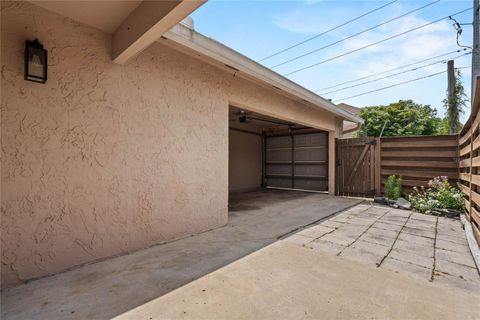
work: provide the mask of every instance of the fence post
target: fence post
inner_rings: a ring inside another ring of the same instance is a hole
[[[376,138],[375,151],[375,159],[374,163],[375,167],[374,172],[375,178],[375,192],[376,196],[381,196],[381,138]]]

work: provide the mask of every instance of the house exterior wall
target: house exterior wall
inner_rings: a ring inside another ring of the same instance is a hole
[[[161,44],[153,45],[125,66],[111,63],[111,36],[26,2],[2,1],[1,22],[2,102],[1,129],[1,204],[2,286],[11,286],[26,280],[62,271],[77,265],[142,248],[224,225],[228,216],[228,109],[230,103],[247,106],[250,110],[328,130],[335,130],[333,115],[289,99],[270,89],[262,87]],[[49,79],[45,85],[23,81],[23,53],[25,40],[38,38],[49,52]]]
[[[262,145],[261,136],[237,131],[229,129],[229,191],[241,191],[258,188],[261,186],[262,174]]]

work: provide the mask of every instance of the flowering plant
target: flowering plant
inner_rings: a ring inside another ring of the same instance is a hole
[[[419,188],[415,187],[413,189],[413,193],[409,195],[408,199],[416,210],[420,212],[425,212],[434,208],[453,209],[464,211],[464,206],[463,195],[461,191],[451,186],[446,176],[438,176],[428,182],[428,187],[426,190],[423,186]]]

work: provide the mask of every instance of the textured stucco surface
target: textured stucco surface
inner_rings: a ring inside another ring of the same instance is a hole
[[[25,280],[58,272],[80,264],[123,253],[223,225],[228,221],[228,105],[233,102],[267,114],[334,131],[335,116],[286,98],[270,89],[261,87],[161,44],[156,43],[126,66],[111,64],[111,36],[26,2],[2,2],[1,21],[2,96],[1,141],[1,200],[2,286],[9,286]],[[23,48],[25,39],[39,38],[49,52],[49,81],[44,85],[23,81]]]
[[[229,129],[229,191],[242,191],[251,189],[260,188],[261,184],[262,166],[262,149],[261,136],[237,131]]]

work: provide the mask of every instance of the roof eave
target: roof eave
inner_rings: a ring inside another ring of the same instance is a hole
[[[363,119],[340,108],[331,102],[308,90],[303,87],[268,68],[256,62],[228,47],[213,39],[207,37],[181,24],[178,24],[169,31],[163,35],[163,37],[220,62],[236,69],[245,74],[260,80],[270,85],[306,101],[318,107],[344,119],[357,123],[364,123]]]

